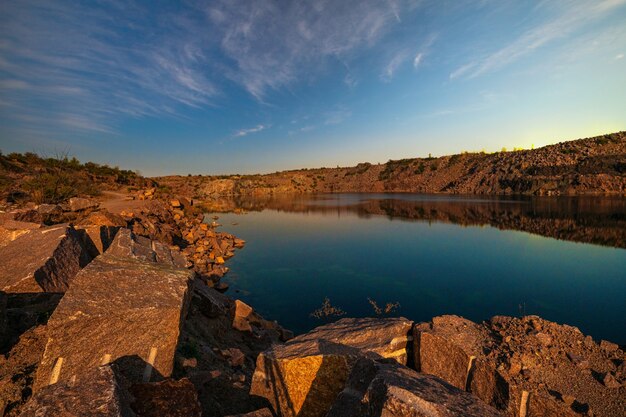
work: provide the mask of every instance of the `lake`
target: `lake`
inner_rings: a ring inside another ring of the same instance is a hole
[[[332,194],[326,195],[235,199],[212,202],[216,211],[235,210],[240,213],[217,213],[222,230],[232,233],[248,242],[227,264],[232,269],[224,279],[230,286],[228,294],[251,305],[267,319],[275,320],[298,334],[337,318],[316,318],[310,315],[327,299],[351,317],[376,315],[370,299],[382,308],[386,303],[400,304],[390,315],[406,317],[416,321],[426,321],[437,315],[456,314],[478,322],[496,315],[538,315],[552,321],[574,325],[597,340],[606,339],[626,345],[626,198],[560,197],[536,198],[391,194]]]

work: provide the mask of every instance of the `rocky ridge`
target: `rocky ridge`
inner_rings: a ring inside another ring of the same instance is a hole
[[[286,171],[262,175],[198,176],[174,176],[155,178],[157,182],[187,196],[203,200],[218,196],[254,195],[261,196],[288,193],[395,192],[469,194],[488,194],[565,195],[598,194],[624,195],[626,191],[626,131],[550,145],[538,149],[490,153],[465,153],[447,156],[396,160],[391,160],[384,164],[361,163],[353,167],[321,168]]]

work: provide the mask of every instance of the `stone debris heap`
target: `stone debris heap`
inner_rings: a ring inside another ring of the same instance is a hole
[[[606,341],[596,342],[589,336],[585,336],[575,327],[557,324],[534,316],[519,318],[496,316],[480,325],[457,316],[442,316],[433,318],[431,322],[418,324],[414,328],[414,362],[418,371],[438,376],[457,388],[471,392],[484,401],[512,417],[551,416],[617,416],[626,414],[626,355],[617,345]]]

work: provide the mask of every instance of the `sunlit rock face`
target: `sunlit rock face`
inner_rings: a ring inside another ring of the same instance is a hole
[[[0,290],[13,293],[46,292],[65,292],[80,269],[89,263],[92,259],[84,245],[81,236],[73,227],[63,224],[32,230],[23,234],[5,246],[0,248],[0,263],[3,267],[0,271]]]

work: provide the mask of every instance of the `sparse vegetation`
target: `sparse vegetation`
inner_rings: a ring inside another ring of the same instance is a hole
[[[372,307],[376,315],[390,314],[396,311],[400,308],[400,303],[398,302],[393,303],[389,302],[385,304],[384,308],[379,307],[376,301],[368,297],[368,301],[369,303]]]
[[[53,157],[42,157],[34,153],[28,152],[23,154],[19,153],[11,153],[7,155],[0,154],[0,194],[10,202],[19,202],[32,201],[38,204],[45,203],[55,204],[77,195],[99,195],[103,183],[116,187],[121,185],[132,186],[143,186],[146,181],[138,173],[131,171],[90,162],[83,164],[74,157],[69,158],[66,153],[58,154]]]
[[[319,319],[329,317],[337,316],[341,316],[347,313],[340,308],[332,305],[328,297],[326,297],[321,307],[310,314],[310,316]]]

